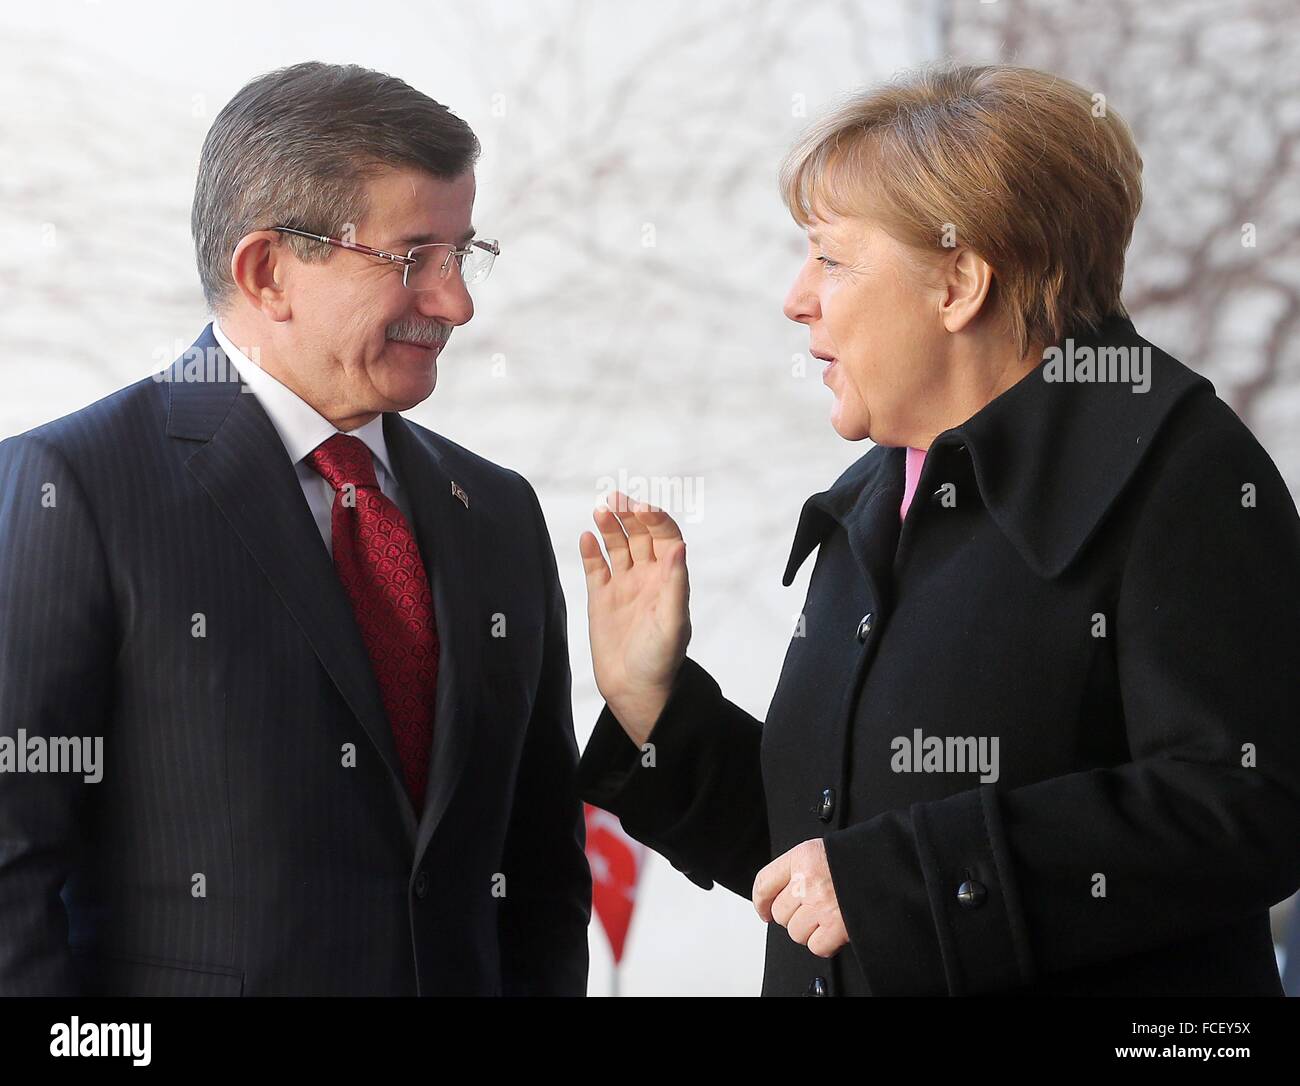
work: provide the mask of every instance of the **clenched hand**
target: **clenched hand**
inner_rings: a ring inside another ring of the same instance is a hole
[[[757,874],[753,889],[753,902],[760,917],[766,922],[774,921],[786,928],[790,937],[819,957],[830,957],[849,941],[831,877],[823,840],[810,838],[772,861]]]

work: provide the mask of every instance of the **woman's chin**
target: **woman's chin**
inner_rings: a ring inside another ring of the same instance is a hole
[[[844,411],[837,400],[832,408],[830,420],[833,428],[839,436],[848,441],[859,441],[869,437],[869,426],[866,421]]]

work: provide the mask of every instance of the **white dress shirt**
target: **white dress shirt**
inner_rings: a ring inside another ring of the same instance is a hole
[[[251,360],[228,339],[214,317],[213,332],[220,346],[269,417],[280,437],[294,467],[305,498],[327,549],[332,556],[332,507],[336,491],[305,459],[315,448],[340,430],[292,391]],[[383,414],[349,433],[363,441],[371,451],[381,492],[396,503],[414,533],[414,523],[408,501],[391,468],[383,430]]]

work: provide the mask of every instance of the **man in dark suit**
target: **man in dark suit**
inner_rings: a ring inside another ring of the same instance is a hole
[[[203,149],[192,219],[200,273],[215,320],[170,368],[0,447],[0,994],[584,994],[590,893],[571,715],[566,613],[545,521],[528,482],[400,416],[434,391],[437,355],[452,329],[473,317],[470,289],[490,271],[496,243],[472,240],[476,140],[464,122],[399,80],[363,69],[308,63],[271,73],[244,87],[216,119]]]

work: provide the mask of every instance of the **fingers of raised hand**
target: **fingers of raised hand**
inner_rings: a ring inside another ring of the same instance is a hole
[[[629,499],[627,507],[635,516],[639,524],[645,528],[655,545],[654,552],[657,558],[664,557],[664,548],[660,546],[661,542],[682,541],[682,534],[674,519],[665,511],[650,504]]]
[[[593,512],[593,519],[605,544],[613,574],[625,572],[632,567],[633,561],[627,537],[619,517],[607,507],[597,507]]]
[[[627,563],[623,565],[623,555],[610,552],[615,572],[621,572],[637,562],[658,560],[672,555],[676,548],[665,544],[679,543],[684,546],[680,530],[671,516],[664,511],[647,503],[636,501],[615,489],[604,500],[604,505],[597,510],[596,521],[606,542],[606,547],[626,548]]]
[[[662,550],[657,544],[661,541],[681,541],[683,537],[679,527],[671,515],[662,509],[647,503],[630,499],[616,491],[612,496],[623,503],[621,507],[634,515],[638,523],[645,528],[656,545],[655,550],[656,557],[662,557]]]
[[[635,502],[617,490],[612,492],[606,500],[608,506],[613,511],[626,535],[633,563],[654,561],[656,557],[650,532],[647,526],[643,523],[641,510],[650,508],[643,503]]]

